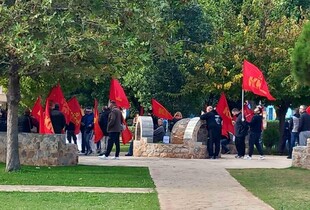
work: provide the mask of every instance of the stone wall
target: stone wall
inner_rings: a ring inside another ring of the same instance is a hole
[[[19,133],[18,137],[19,139],[19,149],[20,163],[24,165],[46,166],[69,165],[76,165],[78,162],[78,152],[77,145],[65,143],[65,135],[45,135],[30,133]],[[6,142],[7,138],[6,133],[0,132],[0,162],[6,162]]]
[[[139,141],[135,140],[133,146],[134,144],[134,150],[133,148],[134,154],[132,154],[136,157],[152,157],[171,158],[198,159],[202,159],[206,158],[207,155],[206,146],[198,142],[194,143],[193,141],[187,141],[183,144],[172,144],[152,143],[148,143],[146,138],[143,138]]]
[[[298,146],[293,148],[292,159],[292,166],[296,167],[307,168],[305,169],[310,169],[310,139],[308,139],[307,142],[307,146]]]

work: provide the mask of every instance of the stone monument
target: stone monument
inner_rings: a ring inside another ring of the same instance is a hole
[[[292,159],[292,166],[296,167],[307,168],[305,169],[310,169],[310,139],[307,139],[307,146],[297,146],[293,148]]]

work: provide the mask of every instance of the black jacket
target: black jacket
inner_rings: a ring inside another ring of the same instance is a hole
[[[108,124],[108,121],[109,115],[111,111],[112,110],[108,109],[104,111],[100,114],[99,121],[99,125],[104,135],[104,136],[108,136],[107,128]]]
[[[262,131],[262,121],[263,117],[261,115],[255,114],[252,119],[250,123],[249,124],[251,133],[252,132],[257,133],[261,133]]]
[[[213,129],[221,129],[222,125],[222,120],[221,118],[215,110],[214,110],[210,112],[208,112],[200,116],[201,121],[202,120],[206,120],[207,128],[208,130]]]
[[[33,128],[32,120],[30,116],[28,115],[24,115],[20,117],[18,121],[19,132],[21,132],[30,133],[32,128]]]
[[[307,113],[305,112],[301,114],[299,125],[298,130],[298,132],[306,131],[310,131],[310,115]]]
[[[51,120],[53,127],[55,135],[56,134],[61,134],[61,133],[64,128],[66,124],[66,121],[64,116],[63,113],[56,109],[55,109],[53,110],[52,110],[50,114]]]
[[[247,122],[245,121],[247,120],[242,121],[242,116],[240,112],[238,115],[234,126],[235,130],[235,136],[238,137],[245,137],[248,133],[248,129],[249,127]]]

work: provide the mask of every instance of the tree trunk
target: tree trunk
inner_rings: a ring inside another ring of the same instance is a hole
[[[6,168],[6,172],[8,172],[20,170],[19,148],[18,147],[18,107],[20,99],[20,82],[18,72],[19,65],[16,63],[14,61],[10,69],[9,75],[9,79],[7,99],[8,103],[7,128],[7,147]]]
[[[278,150],[280,154],[283,154],[285,149],[286,142],[284,130],[285,126],[285,117],[290,103],[285,101],[282,101],[281,105],[276,109],[277,117],[279,121],[279,134],[280,132],[279,146]]]

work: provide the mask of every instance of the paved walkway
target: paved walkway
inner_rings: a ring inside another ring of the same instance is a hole
[[[287,160],[286,157],[272,156],[267,156],[266,160],[258,160],[258,155],[251,160],[235,159],[233,155],[224,155],[222,159],[213,160],[181,159],[173,159],[122,157],[120,160],[102,160],[95,157],[80,157],[79,163],[87,165],[141,166],[145,166],[149,167],[151,175],[155,183],[159,198],[160,205],[162,210],[180,210],[184,209],[198,210],[202,209],[215,210],[234,210],[232,209],[245,210],[268,210],[272,208],[254,196],[238,183],[226,170],[226,168],[285,168],[291,166],[291,160]]]

